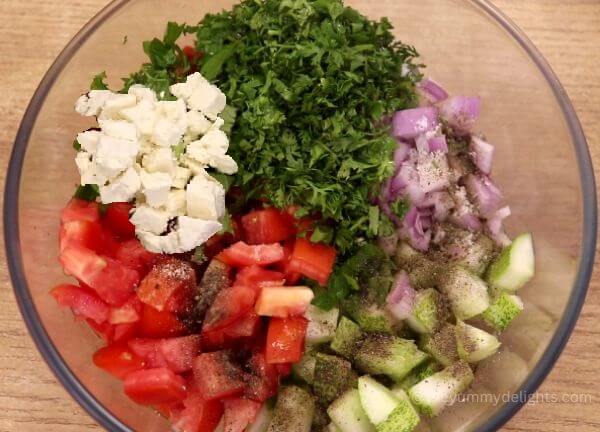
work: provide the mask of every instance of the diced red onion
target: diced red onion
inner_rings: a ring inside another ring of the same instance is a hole
[[[433,137],[428,140],[429,151],[433,152],[438,151],[442,151],[440,152],[447,153],[448,151],[448,147],[446,139],[447,138],[443,135],[439,136],[437,136]]]
[[[388,309],[395,318],[399,320],[404,320],[411,316],[414,309],[415,303],[416,291],[411,286],[409,276],[405,271],[402,271],[397,274],[389,294],[386,300]]]
[[[480,114],[480,107],[481,101],[479,97],[454,96],[446,100],[439,105],[440,115],[449,122],[449,123],[460,131],[468,131],[474,122],[476,121]]]
[[[408,239],[412,247],[421,251],[425,251],[428,250],[431,239],[431,231],[427,228],[431,226],[430,216],[421,214],[418,208],[414,204],[404,217],[402,231]],[[428,223],[422,219],[429,219]]]
[[[402,141],[399,141],[396,149],[394,153],[394,163],[397,169],[398,168],[399,168],[404,161],[408,158],[409,154],[411,148],[410,145]]]
[[[431,103],[435,103],[440,102],[448,98],[448,93],[442,88],[440,84],[430,78],[426,78],[420,82],[419,87],[423,94]]]
[[[480,171],[487,175],[489,175],[491,171],[494,153],[494,146],[490,144],[478,137],[473,136],[470,144],[471,154],[473,158],[474,164],[478,167]]]
[[[442,191],[428,193],[422,204],[424,206],[429,206],[433,208],[433,218],[437,221],[441,222],[446,220],[454,206],[454,203],[450,196],[448,192]]]
[[[491,180],[488,177],[471,174],[467,178],[465,184],[467,190],[473,199],[482,215],[487,218],[493,215],[501,206],[501,192]]]
[[[428,140],[426,135],[424,134],[420,134],[415,140],[416,147],[417,151],[421,154],[425,154],[430,152],[430,150]]]
[[[503,220],[511,215],[510,207],[507,206],[502,208],[497,211],[488,219],[487,224],[488,229],[490,233],[495,235],[499,234],[502,230],[502,224]]]
[[[464,213],[460,215],[452,215],[452,221],[460,227],[470,231],[475,232],[480,231],[482,227],[481,221],[475,214],[471,213]]]
[[[396,112],[394,115],[392,123],[392,134],[397,139],[405,139],[409,140],[415,138],[419,135],[436,128],[438,124],[438,110],[434,107],[421,107],[419,108],[409,109]]]

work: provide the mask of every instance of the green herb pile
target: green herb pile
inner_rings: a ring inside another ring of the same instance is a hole
[[[416,104],[415,82],[419,77],[417,68],[412,62],[417,55],[413,48],[395,41],[388,20],[371,21],[338,0],[246,0],[229,11],[207,16],[195,27],[170,23],[162,40],[156,39],[143,44],[150,61],[125,81],[125,90],[135,82],[154,89],[166,99],[170,99],[169,85],[182,80],[196,68],[226,93],[229,107],[226,114],[231,125],[230,154],[238,161],[240,169],[235,181],[248,198],[265,198],[277,207],[299,206],[298,215],[321,215],[322,222],[312,235],[312,240],[333,243],[342,254],[354,252],[361,243],[391,229],[391,223],[372,202],[382,181],[393,171],[391,157],[395,144],[381,120],[385,115]],[[195,33],[196,49],[203,54],[197,64],[191,64],[175,42],[182,33]]]

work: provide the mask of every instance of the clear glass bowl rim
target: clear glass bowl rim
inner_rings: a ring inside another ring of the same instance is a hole
[[[56,79],[73,55],[89,36],[116,12],[132,0],[115,0],[104,8],[82,28],[62,51],[43,78],[31,100],[20,125],[11,154],[5,186],[3,215],[5,244],[8,266],[17,302],[31,336],[49,367],[73,398],[102,426],[108,430],[119,432],[134,432],[100,404],[79,381],[57,351],[45,330],[29,291],[23,267],[20,246],[18,216],[21,172],[32,128],[48,93]],[[596,247],[597,229],[597,211],[595,177],[586,139],[572,104],[558,79],[545,59],[525,34],[514,23],[487,0],[466,0],[478,7],[511,35],[526,52],[545,78],[560,105],[575,147],[583,196],[583,227],[580,263],[574,286],[563,316],[548,347],[519,390],[519,398],[504,405],[477,430],[483,432],[499,430],[525,403],[528,397],[536,391],[551,370],[568,341],[583,305],[593,268]]]

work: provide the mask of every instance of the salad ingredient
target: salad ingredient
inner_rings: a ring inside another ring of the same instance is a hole
[[[293,287],[283,286],[281,287],[263,287],[260,292],[255,308],[256,313],[261,316],[266,316],[284,318],[291,316],[303,315],[306,311],[314,297],[313,291],[308,287]]]
[[[141,336],[153,338],[160,338],[180,335],[185,333],[186,329],[183,323],[178,319],[176,315],[168,311],[159,311],[151,306],[145,305],[142,309],[139,332]]]
[[[474,377],[472,371],[466,363],[462,362],[458,362],[441,371],[436,373],[425,379],[409,389],[408,394],[412,402],[420,412],[431,417],[437,415],[448,405],[453,401],[453,398],[466,389],[471,383]]]
[[[527,283],[535,275],[535,263],[533,243],[531,234],[523,234],[515,238],[510,245],[506,247],[496,261],[490,267],[488,276],[488,280],[491,286],[498,289],[513,292],[517,290]]]
[[[267,432],[268,427],[271,421],[273,413],[273,409],[268,403],[264,403],[261,408],[252,424],[246,429],[246,432]]]
[[[154,266],[142,281],[137,289],[137,297],[144,303],[160,311],[164,310],[170,298],[178,292],[191,292],[195,290],[196,284],[195,270],[191,264],[185,261],[174,258],[168,258],[161,261]]]
[[[339,357],[322,353],[317,353],[315,357],[315,366],[313,384],[315,395],[320,402],[324,404],[329,404],[353,385],[352,381],[353,373],[351,363]]]
[[[458,353],[461,359],[469,363],[476,363],[496,353],[501,344],[496,337],[482,330],[461,321],[458,321],[455,329],[456,333]]]
[[[429,356],[418,349],[412,340],[403,339],[395,336],[379,334],[373,334],[366,337],[357,351],[355,355],[355,362],[357,367],[366,373],[378,375],[386,375],[395,381],[400,381],[413,369],[425,361]]]
[[[272,318],[269,323],[266,346],[266,360],[268,364],[294,363],[301,359],[303,355],[306,330],[308,323],[306,319],[302,317],[290,317],[288,318]]]
[[[130,220],[135,225],[136,233],[146,248],[154,252],[178,253],[190,250],[203,243],[222,228],[218,220],[224,216],[224,188],[204,170],[210,167],[226,174],[233,174],[238,170],[235,161],[226,154],[229,143],[226,134],[219,129],[225,122],[218,116],[225,107],[225,96],[199,74],[195,73],[187,77],[186,82],[174,85],[170,91],[178,96],[174,101],[159,101],[158,95],[150,89],[139,85],[129,87],[127,94],[119,94],[106,90],[94,90],[77,100],[76,110],[83,115],[98,117],[99,130],[91,130],[79,134],[77,139],[82,148],[76,158],[82,185],[96,185],[103,204],[131,201],[139,192],[144,198],[143,203],[137,203]],[[174,220],[175,229],[163,236],[169,220]],[[123,219],[123,208],[117,216],[115,208],[110,214]],[[130,226],[117,221],[118,226],[131,230]],[[190,170],[195,172],[189,184]]]
[[[416,292],[414,302],[414,307],[411,313],[405,320],[411,329],[418,333],[433,333],[438,329],[446,322],[450,315],[447,304],[447,300],[436,289],[430,288]]]
[[[314,383],[316,360],[315,354],[312,350],[307,350],[299,361],[292,366],[292,371],[294,376],[308,384],[311,385]]]
[[[356,323],[344,316],[342,316],[337,327],[332,341],[330,346],[333,351],[345,358],[352,360],[359,344],[363,336],[361,329]]]
[[[173,416],[173,424],[175,428],[179,428],[186,431],[205,431],[215,430],[221,420],[223,412],[223,405],[221,401],[217,400],[211,400],[207,401],[203,399],[201,394],[196,390],[191,390],[183,403],[184,409]]]
[[[459,360],[458,350],[456,341],[457,339],[455,326],[451,324],[447,324],[435,333],[423,336],[420,342],[420,347],[437,361],[445,366],[450,366]]]
[[[369,419],[362,406],[358,389],[351,389],[334,401],[329,407],[327,411],[334,424],[334,428],[342,432],[375,432],[375,428]]]
[[[203,74],[209,79],[218,81],[229,102],[239,112],[231,138],[232,156],[240,162],[240,172],[236,181],[249,196],[265,197],[279,209],[293,204],[300,206],[306,214],[321,214],[324,220],[332,219],[336,224],[333,241],[337,249],[345,253],[355,248],[354,237],[374,238],[378,232],[369,226],[370,196],[373,188],[392,172],[389,157],[393,149],[393,142],[379,123],[381,115],[416,104],[413,75],[399,73],[417,68],[410,63],[417,53],[412,48],[394,40],[388,20],[373,22],[338,1],[323,3],[294,1],[284,5],[274,0],[260,3],[245,1],[226,12],[206,16],[195,30],[197,38],[196,50],[206,53],[199,64]]]
[[[240,398],[229,398],[224,401],[224,414],[223,416],[224,432],[244,432],[247,426],[252,423],[258,414],[261,408],[261,404],[251,400]]]
[[[468,132],[480,114],[481,99],[477,97],[453,96],[439,104],[440,113],[449,123],[451,125],[461,132]]]
[[[396,138],[401,140],[404,139],[410,140],[415,138],[424,133],[435,129],[438,124],[438,112],[436,108],[432,107],[420,107],[418,108],[402,110],[395,113],[392,122],[392,135]]]
[[[288,266],[289,271],[297,272],[307,277],[315,280],[325,287],[333,268],[337,252],[334,248],[320,243],[315,243],[303,238],[298,238],[295,242],[293,251]]]
[[[470,145],[470,149],[473,155],[473,159],[477,167],[482,173],[486,175],[490,175],[492,167],[493,158],[495,149],[494,150],[494,146],[488,143],[482,139],[476,136],[472,136]]]
[[[256,299],[256,293],[252,288],[243,286],[233,286],[220,291],[215,298],[213,303],[207,312],[203,324],[202,329],[203,333],[224,328],[238,320],[251,311],[253,305]]]
[[[93,361],[95,365],[103,369],[112,375],[119,379],[123,379],[132,372],[143,369],[145,365],[143,359],[131,352],[127,346],[117,345],[112,345],[101,348],[93,354]]]
[[[150,405],[167,404],[181,401],[185,398],[186,394],[185,380],[166,368],[156,368],[154,369],[145,369],[129,373],[124,380],[124,390],[128,397],[137,403],[144,405]]]
[[[424,78],[419,84],[418,88],[422,93],[431,103],[435,103],[440,102],[447,99],[450,95],[443,88],[439,83],[430,78]]]
[[[216,258],[226,264],[235,267],[256,265],[261,266],[267,265],[279,262],[284,259],[284,252],[282,247],[279,243],[255,245],[249,245],[242,241],[240,241],[222,251]]]
[[[315,408],[315,402],[313,396],[305,390],[296,386],[286,386],[281,388],[278,394],[273,416],[267,432],[310,432]]]
[[[98,324],[102,324],[108,320],[110,312],[110,308],[96,293],[91,290],[73,285],[63,284],[52,289],[51,294],[56,300],[60,306],[70,307],[75,315],[92,320]]]
[[[518,315],[524,310],[524,305],[522,301],[518,296],[505,293],[501,293],[492,303],[488,309],[482,314],[484,320],[498,331],[502,331],[506,329],[517,315]]]
[[[194,359],[193,364],[194,381],[197,386],[200,393],[205,400],[222,399],[222,398],[237,395],[243,392],[245,386],[244,381],[244,372],[231,361],[229,352],[223,351],[218,351],[210,353],[203,353]]]
[[[416,368],[404,379],[399,383],[394,385],[390,390],[398,397],[405,396],[407,390],[419,382],[439,371],[442,369],[442,365],[435,360],[431,359]]]
[[[320,344],[329,342],[333,339],[336,329],[340,312],[336,307],[328,311],[325,311],[313,305],[309,305],[304,315],[308,322],[306,337],[307,344]]]
[[[457,319],[464,320],[472,318],[484,312],[489,306],[489,298],[487,286],[483,280],[466,270],[459,267],[455,267],[448,270],[443,278],[439,282],[439,288],[442,293],[446,295],[448,299],[453,312]]]
[[[286,240],[295,235],[296,231],[291,219],[284,213],[274,208],[267,208],[253,211],[242,217],[241,221],[247,240],[249,244],[257,244],[272,243]]]
[[[386,300],[388,309],[395,318],[402,320],[409,318],[413,313],[416,303],[416,299],[417,293],[410,285],[409,277],[405,271],[400,271],[396,276],[393,287]]]

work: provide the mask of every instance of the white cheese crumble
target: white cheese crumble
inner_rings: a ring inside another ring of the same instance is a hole
[[[165,101],[152,90],[140,85],[131,86],[125,95],[106,90],[92,91],[76,100],[75,110],[82,116],[97,116],[99,128],[86,131],[76,135],[82,150],[77,155],[75,161],[81,177],[81,184],[98,185],[102,203],[134,201],[135,206],[130,220],[136,227],[136,235],[148,250],[159,253],[182,253],[196,248],[222,229],[222,225],[219,221],[225,214],[225,191],[222,185],[207,173],[205,169],[212,168],[225,174],[234,174],[238,168],[236,162],[227,153],[230,144],[227,136],[221,129],[225,121],[219,116],[226,105],[226,98],[222,91],[210,83],[199,72],[189,76],[185,82],[173,85],[170,90],[177,100]]]

